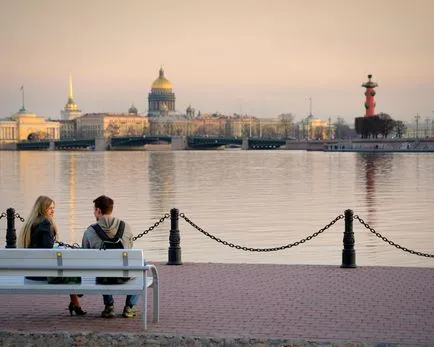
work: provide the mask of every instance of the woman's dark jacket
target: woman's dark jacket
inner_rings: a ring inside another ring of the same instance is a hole
[[[53,229],[49,220],[43,218],[41,221],[31,227],[31,239],[30,243],[29,248],[53,248],[55,240],[55,237]]]
[[[53,230],[50,221],[46,219],[42,219],[31,227],[31,238],[29,248],[53,248],[55,239],[54,231]],[[41,281],[43,280],[47,280],[47,277],[25,277],[28,279],[33,280],[37,280]]]

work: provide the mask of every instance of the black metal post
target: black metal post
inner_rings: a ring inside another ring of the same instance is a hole
[[[6,211],[7,222],[6,239],[6,247],[4,248],[17,248],[16,245],[16,239],[15,218],[15,210],[12,208],[8,208]]]
[[[180,237],[180,233],[178,227],[179,214],[179,210],[175,208],[170,210],[171,218],[171,228],[169,238],[168,261],[167,265],[182,265],[181,256]]]
[[[343,242],[344,248],[342,252],[342,263],[341,268],[356,268],[356,256],[354,246],[355,242],[353,230],[353,211],[349,209],[345,211],[345,229],[344,233]]]

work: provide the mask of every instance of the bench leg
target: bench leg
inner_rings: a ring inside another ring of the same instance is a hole
[[[145,288],[144,292],[142,295],[142,311],[143,313],[142,322],[143,327],[146,331],[147,327],[147,294],[146,290],[148,290]]]
[[[151,271],[153,279],[153,285],[152,283],[153,293],[153,321],[158,323],[159,319],[159,279],[157,270],[155,266],[153,266],[152,268],[151,266]]]

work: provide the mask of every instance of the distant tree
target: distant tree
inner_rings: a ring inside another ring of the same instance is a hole
[[[228,136],[232,136],[233,135],[232,124],[229,120],[226,120],[224,126],[224,135]]]
[[[173,122],[169,120],[162,122],[162,124],[160,126],[160,133],[166,135],[170,135],[172,134],[173,126]]]
[[[271,125],[264,125],[262,129],[262,136],[265,137],[275,137],[277,136],[277,132],[275,128]]]
[[[194,135],[205,135],[206,133],[206,129],[204,125],[201,125],[197,127],[194,132]]]
[[[248,137],[250,133],[250,126],[247,124],[243,123],[242,125],[241,134],[242,137]]]
[[[402,138],[404,134],[407,129],[407,126],[403,123],[405,122],[399,121],[395,121],[394,124],[394,130],[397,138]]]
[[[285,138],[289,138],[294,132],[294,116],[290,113],[283,113],[278,116],[279,125],[278,123],[279,133]]]
[[[345,121],[340,117],[338,117],[337,121],[333,125],[335,129],[335,138],[338,139],[350,139],[356,137],[357,135],[356,131],[348,126]]]
[[[142,135],[150,134],[149,133],[149,123],[148,125],[146,124],[145,124],[142,129]]]
[[[380,113],[379,115],[378,113],[379,123],[379,133],[385,138],[387,138],[394,128],[395,124],[394,120],[391,117],[391,116],[385,113]]]
[[[111,121],[105,130],[105,135],[109,137],[118,136],[120,133],[120,126],[118,123],[118,122]]]

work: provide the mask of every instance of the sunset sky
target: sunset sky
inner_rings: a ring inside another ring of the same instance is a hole
[[[413,122],[418,112],[422,120],[434,117],[434,0],[428,0],[153,0],[0,0],[0,118],[8,117],[22,106],[20,87],[24,84],[26,108],[40,116],[57,120],[67,100],[68,77],[72,74],[75,100],[82,112],[126,112],[133,102],[140,112],[147,111],[147,95],[161,65],[174,88],[177,110],[184,112],[189,104],[203,113],[220,112],[226,114],[239,113],[268,118],[291,112],[297,121],[307,116],[312,98],[312,112],[316,118],[334,120],[339,116],[352,125],[354,118],[364,115],[364,91],[361,85],[370,73],[377,84],[376,111],[388,113],[395,119]]]

